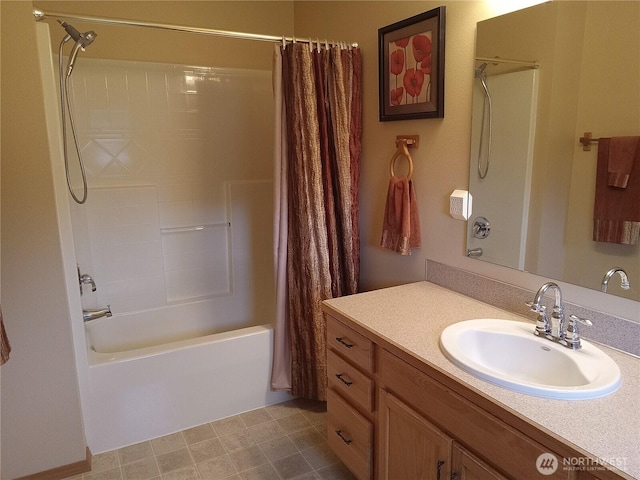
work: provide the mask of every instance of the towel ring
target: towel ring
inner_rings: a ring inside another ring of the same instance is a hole
[[[407,158],[409,166],[409,171],[406,177],[407,181],[411,179],[413,172],[413,161],[410,154],[408,150],[406,141],[396,141],[397,149],[390,162],[390,173],[391,177],[395,177],[394,168],[395,163],[398,158],[403,155]]]

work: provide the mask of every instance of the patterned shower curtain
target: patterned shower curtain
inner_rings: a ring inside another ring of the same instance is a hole
[[[275,232],[276,278],[278,304],[272,388],[290,390],[293,395],[322,400],[326,399],[326,329],[320,303],[326,299],[356,293],[359,273],[358,185],[361,144],[361,54],[358,48],[311,48],[306,44],[293,43],[276,53],[276,70],[281,60],[281,96],[276,85],[276,103],[281,106],[276,123],[281,125],[281,131],[276,134],[276,224]]]

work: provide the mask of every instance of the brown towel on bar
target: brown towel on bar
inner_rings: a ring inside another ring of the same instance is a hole
[[[6,334],[3,322],[2,312],[0,307],[0,365],[2,365],[8,361],[11,350],[11,347]]]
[[[627,143],[631,140],[620,141],[608,138],[600,138],[598,142],[598,153],[594,210],[593,240],[596,241],[632,245],[638,244],[640,235],[640,141],[635,142],[636,146],[632,162],[613,157],[620,153],[620,143]],[[611,186],[610,181],[611,177],[610,172],[614,173],[615,183],[621,186]],[[628,152],[628,144],[621,151]],[[627,139],[640,137],[618,137]],[[624,176],[627,181],[621,181]],[[613,170],[609,167],[614,164]],[[632,168],[628,168],[630,162]]]
[[[419,248],[421,243],[417,203],[412,181],[405,177],[400,179],[392,175],[389,185],[385,210],[381,242],[381,246],[392,250],[403,255],[411,255],[411,248]]]
[[[608,168],[608,185],[613,187],[626,188],[638,151],[640,141],[640,137],[634,136],[628,136],[626,137],[614,137],[610,138]]]

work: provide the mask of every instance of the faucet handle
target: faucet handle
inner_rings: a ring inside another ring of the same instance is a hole
[[[567,326],[565,334],[563,338],[565,346],[576,350],[581,348],[581,340],[579,334],[578,327],[578,323],[588,326],[592,326],[593,324],[590,320],[571,314],[569,317],[569,322]]]

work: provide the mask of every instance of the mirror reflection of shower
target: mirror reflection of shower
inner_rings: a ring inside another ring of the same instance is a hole
[[[492,114],[492,105],[490,93],[486,81],[486,71],[487,63],[482,63],[480,66],[475,68],[475,78],[480,80],[482,86],[484,91],[484,96],[480,134],[479,144],[478,145],[477,166],[480,179],[484,179],[488,173],[491,159],[492,133],[492,125],[493,121]],[[487,137],[486,142],[486,160],[482,166],[483,147],[485,142],[485,136]],[[487,135],[485,135],[485,123],[488,119]]]
[[[95,39],[97,35],[94,31],[90,31],[81,33],[68,23],[59,21],[60,25],[64,28],[67,33],[61,42],[59,48],[59,72],[60,92],[61,118],[63,134],[63,147],[67,184],[71,195],[75,202],[82,205],[86,202],[88,190],[87,185],[86,174],[77,138],[75,123],[69,98],[68,81],[72,73],[75,61],[80,50],[84,51]],[[83,185],[83,191],[82,198],[78,198],[74,192],[72,186],[69,163],[69,156],[67,143],[66,116],[68,112],[75,147],[81,172]],[[65,44],[73,39],[75,43],[72,49],[68,59],[66,70],[63,69],[63,52]]]

